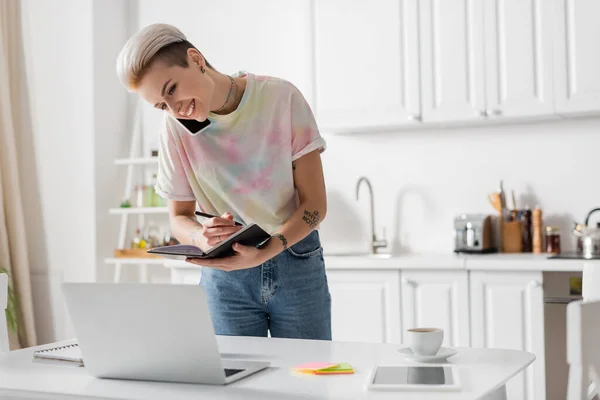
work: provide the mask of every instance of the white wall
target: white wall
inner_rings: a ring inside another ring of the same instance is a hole
[[[40,344],[74,336],[59,286],[62,281],[93,281],[108,274],[101,260],[113,251],[118,220],[107,215],[107,207],[119,204],[122,179],[113,162],[114,158],[127,154],[129,111],[126,92],[119,87],[115,74],[115,58],[127,35],[127,3],[117,0],[94,2],[90,0],[23,0],[21,15],[26,71],[24,89],[27,95],[23,110],[30,109],[31,127],[20,134],[19,151],[21,181],[24,193],[28,243],[30,250],[37,330]]]
[[[23,132],[19,156],[21,160],[21,177],[24,193],[28,244],[31,250],[29,255],[31,263],[36,319],[39,341],[43,343],[53,339],[70,335],[59,285],[62,280],[89,280],[94,272],[96,239],[94,219],[95,215],[93,137],[94,132],[92,34],[92,1],[61,0],[50,2],[39,0],[26,0],[21,2],[28,96],[32,124],[30,132]]]
[[[312,98],[312,79],[309,73],[311,68],[311,41],[310,25],[306,23],[310,12],[310,2],[306,0],[291,1],[269,0],[252,1],[222,0],[208,3],[195,0],[174,0],[167,2],[159,0],[138,0],[137,29],[152,23],[168,23],[177,26],[217,70],[230,75],[243,70],[258,74],[265,74],[284,77],[294,83],[308,99]],[[156,147],[159,122],[161,117],[161,113],[147,105],[144,109],[144,126],[146,134],[148,149]]]
[[[112,280],[113,266],[104,263],[104,258],[111,257],[116,246],[120,222],[119,217],[107,214],[109,208],[118,206],[122,199],[124,189],[126,170],[126,166],[116,166],[114,162],[115,158],[128,158],[134,110],[134,97],[125,90],[117,79],[115,67],[117,55],[131,33],[130,12],[129,6],[136,3],[119,0],[93,1],[93,52],[94,74],[94,142],[96,205],[95,214],[97,239],[96,263],[97,267],[97,278],[102,281]]]
[[[497,190],[499,180],[503,178],[505,189],[515,190],[518,206],[539,204],[543,210],[546,223],[557,224],[561,227],[564,247],[573,249],[573,243],[568,232],[572,220],[582,221],[590,209],[600,205],[600,188],[597,184],[597,150],[600,146],[600,119],[582,119],[576,120],[517,125],[359,135],[350,137],[327,136],[329,148],[323,155],[330,204],[328,215],[323,227],[324,241],[329,250],[350,250],[368,239],[352,233],[355,227],[368,228],[368,198],[366,188],[362,187],[359,202],[355,201],[355,185],[359,176],[365,175],[372,181],[374,191],[376,222],[380,236],[382,227],[386,227],[387,237],[395,242],[395,251],[430,252],[452,252],[452,229],[454,216],[463,212],[495,213],[487,200],[487,194]],[[600,214],[592,219],[600,221]]]

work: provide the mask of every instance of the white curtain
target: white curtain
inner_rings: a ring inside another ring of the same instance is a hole
[[[19,0],[0,0],[0,267],[9,271],[11,278],[10,284],[14,288],[18,306],[17,320],[18,331],[10,334],[11,349],[33,346],[37,344],[34,322],[32,294],[25,226],[19,176],[17,145],[17,135],[25,133],[21,127],[23,113],[19,108],[22,103],[20,96],[24,96],[21,84],[25,69],[22,54]]]

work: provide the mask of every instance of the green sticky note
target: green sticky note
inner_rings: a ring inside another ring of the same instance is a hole
[[[347,363],[341,363],[336,366],[328,368],[321,369],[317,371],[315,371],[315,374],[344,374],[353,373],[354,371],[351,365]]]

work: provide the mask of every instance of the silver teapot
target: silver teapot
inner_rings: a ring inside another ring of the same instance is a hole
[[[589,221],[592,214],[597,211],[600,211],[600,208],[593,208],[588,214],[583,225],[575,222],[572,230],[572,234],[577,237],[577,252],[585,258],[592,258],[600,256],[600,222],[594,227],[589,227]]]

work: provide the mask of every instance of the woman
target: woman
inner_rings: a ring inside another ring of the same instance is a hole
[[[154,24],[143,29],[127,41],[117,59],[117,73],[124,86],[164,113],[160,137],[158,177],[155,191],[168,200],[171,228],[178,241],[205,249],[219,243],[241,228],[235,222],[256,223],[272,235],[267,245],[261,249],[235,244],[235,256],[212,260],[188,260],[203,266],[201,283],[205,290],[216,333],[223,335],[265,336],[280,337],[331,340],[330,307],[331,303],[317,227],[326,215],[326,193],[320,155],[327,145],[320,134],[309,106],[298,89],[285,80],[245,73],[229,76],[217,71],[176,27],[164,24]],[[217,216],[200,225],[195,216],[196,203],[206,213]],[[211,124],[198,131],[197,121]]]

